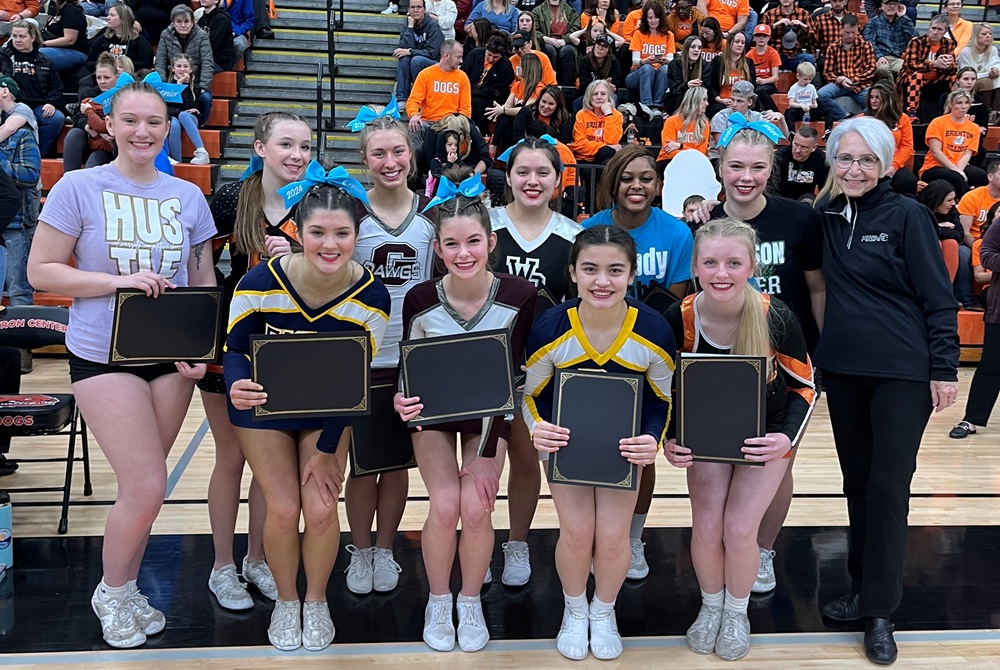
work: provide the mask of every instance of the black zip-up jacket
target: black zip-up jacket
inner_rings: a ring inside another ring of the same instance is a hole
[[[233,24],[225,6],[220,4],[212,12],[203,14],[197,25],[208,33],[215,63],[224,71],[232,69],[234,57],[234,47]]]
[[[926,206],[893,192],[887,177],[858,199],[841,196],[818,205],[823,219],[824,247],[823,271],[826,282],[826,307],[823,331],[815,355],[816,366],[836,373],[917,381],[956,381],[959,358],[959,341],[957,331],[957,306],[940,249],[936,222]]]
[[[62,107],[62,82],[50,60],[39,52],[37,48],[26,54],[14,49],[12,43],[7,43],[0,50],[0,75],[12,77],[19,86],[18,102],[22,102],[33,109],[46,103],[51,104],[58,109]]]
[[[473,87],[472,92],[472,97],[502,104],[509,95],[511,86],[515,77],[513,69],[508,58],[504,55],[491,67],[482,84],[478,85],[485,67],[486,48],[480,47],[472,50],[464,59],[462,69],[468,77]]]

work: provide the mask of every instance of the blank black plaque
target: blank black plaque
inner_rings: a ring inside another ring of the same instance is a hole
[[[222,288],[212,287],[171,288],[156,298],[148,297],[142,290],[120,289],[116,291],[109,365],[168,363],[177,361],[215,363],[220,361],[219,333],[222,328]]]
[[[419,397],[425,409],[408,424],[414,426],[503,415],[514,411],[514,385],[510,354],[510,339],[507,330],[499,329],[465,334],[404,341],[400,342],[400,367],[404,397]]]
[[[371,387],[371,395],[372,413],[354,421],[350,446],[351,466],[351,477],[358,477],[385,472],[408,469],[416,466],[409,429],[393,409],[393,398],[398,389],[397,384],[385,384]]]
[[[262,386],[268,397],[265,405],[254,407],[254,420],[288,418],[317,418],[337,416],[362,416],[370,413],[370,337],[367,331],[360,331],[308,334],[261,335],[251,336],[251,359],[254,381]]]
[[[654,282],[644,296],[642,302],[662,315],[665,315],[669,307],[679,298],[669,291],[669,290],[658,283]]]
[[[628,490],[635,490],[637,483],[637,467],[620,455],[619,440],[639,435],[642,401],[642,376],[610,374],[596,371],[557,370],[554,380],[553,411],[554,424],[570,429],[570,436],[567,446],[548,456],[548,482]]]
[[[764,465],[759,462],[747,461],[742,451],[745,438],[764,436],[766,424],[766,358],[758,357],[682,353],[680,357],[678,380],[678,443],[692,450],[694,460],[746,465]]]

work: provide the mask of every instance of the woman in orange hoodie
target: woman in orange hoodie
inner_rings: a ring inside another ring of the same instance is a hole
[[[583,107],[577,115],[573,133],[572,150],[578,161],[592,163],[603,164],[613,156],[621,147],[620,141],[623,134],[623,115],[615,108],[612,91],[605,80],[595,80],[586,89],[583,100]]]
[[[708,157],[709,123],[705,113],[708,106],[708,95],[705,87],[688,88],[677,113],[669,117],[664,123],[661,135],[661,150],[657,158],[657,166],[661,175],[666,165],[680,151],[690,149],[699,151]]]
[[[887,174],[892,180],[892,189],[898,193],[911,196],[917,192],[917,178],[907,164],[914,155],[914,139],[911,119],[904,113],[894,88],[890,82],[880,81],[872,85],[869,91],[864,114],[878,119],[887,125],[892,133],[896,147],[891,167]]]

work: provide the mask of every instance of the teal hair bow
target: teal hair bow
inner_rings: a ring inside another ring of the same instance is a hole
[[[245,180],[254,174],[263,170],[263,159],[254,151],[248,167],[241,176],[240,181],[244,181]]]
[[[479,174],[474,174],[456,186],[453,182],[443,177],[440,180],[435,196],[421,212],[426,212],[432,208],[459,196],[463,196],[471,198],[476,197],[485,191],[485,187]]]
[[[399,106],[394,93],[393,93],[388,104],[381,111],[376,112],[369,106],[363,106],[359,111],[355,119],[349,122],[346,127],[353,132],[359,132],[364,128],[366,124],[378,118],[387,116],[396,119],[400,118]]]
[[[182,102],[182,93],[186,87],[185,85],[163,82],[158,73],[151,71],[142,81],[156,89],[167,103],[178,104]],[[93,102],[101,104],[106,114],[111,112],[111,101],[115,93],[121,88],[135,82],[134,78],[126,73],[122,73],[118,78],[114,86],[107,91],[93,98]]]
[[[769,122],[761,120],[749,122],[743,114],[736,112],[729,116],[729,126],[721,135],[717,145],[720,148],[725,148],[737,133],[748,128],[760,132],[773,143],[776,144],[785,137],[778,128],[773,124]]]
[[[337,187],[362,202],[367,206],[369,205],[367,194],[362,184],[348,174],[347,170],[343,166],[338,166],[327,172],[319,162],[313,160],[308,165],[303,179],[278,189],[277,193],[283,197],[285,207],[289,209],[301,200],[311,187],[318,185],[328,185]]]
[[[524,138],[502,153],[497,159],[502,162],[508,162],[513,149],[518,145],[524,143],[527,138]],[[553,146],[557,146],[557,140],[547,134],[543,134],[538,138]]]

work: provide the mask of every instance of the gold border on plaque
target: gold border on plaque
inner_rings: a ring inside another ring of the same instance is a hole
[[[344,331],[343,334],[335,332],[308,334],[297,334],[271,337],[266,339],[258,336],[251,343],[252,379],[258,379],[257,354],[265,345],[298,342],[323,341],[327,340],[348,341],[359,344],[366,357],[366,377],[363,396],[358,404],[351,408],[342,409],[322,408],[314,408],[307,410],[291,410],[271,411],[262,406],[254,406],[254,417],[291,417],[321,413],[328,413],[332,416],[338,416],[354,414],[368,410],[370,402],[370,365],[371,359],[369,346],[370,336],[367,331]],[[328,337],[332,335],[337,335],[337,337]]]
[[[352,433],[349,448],[351,475],[356,476],[363,476],[385,472],[391,472],[411,469],[417,466],[414,454],[406,464],[369,470],[358,468],[357,463],[355,439],[355,434],[352,426]],[[383,384],[376,386],[370,386],[371,390],[388,386],[392,387],[397,385],[391,384]]]
[[[588,372],[573,370],[556,370],[560,390],[571,379],[575,377],[584,377],[614,381],[624,382],[632,388],[632,425],[636,427],[638,420],[639,407],[637,403],[639,383],[639,379],[617,375],[610,375],[602,371]],[[552,462],[552,479],[554,483],[581,484],[606,488],[620,488],[631,489],[633,474],[637,467],[630,463],[628,476],[619,482],[615,483],[577,479],[571,479],[562,474],[558,467],[558,457],[559,451],[550,454],[549,458]],[[562,401],[563,397],[560,392],[559,400],[554,409],[554,422],[557,426],[561,424]]]
[[[761,358],[730,355],[709,355],[684,352],[680,358],[680,371],[682,372],[692,365],[699,363],[726,362],[740,362],[748,364],[756,370],[758,378],[758,384],[762,384],[762,373]],[[682,420],[684,404],[686,395],[684,391],[684,375],[680,373],[678,385],[679,396],[678,413],[678,444],[685,445],[686,421]],[[702,462],[714,462],[747,465],[764,465],[764,463],[749,461],[745,459],[708,456],[699,456],[692,451],[693,459]],[[766,402],[766,385],[764,383],[765,393],[756,398],[757,433],[762,436],[765,431],[765,426],[761,419],[762,402]]]
[[[122,306],[130,298],[140,296],[146,297],[145,292],[137,289],[116,289],[109,363],[124,362],[133,362],[138,363],[152,361],[162,361],[165,357],[153,357],[131,358],[121,355],[118,351],[118,339]],[[219,339],[218,334],[222,329],[222,289],[218,287],[183,287],[179,289],[174,289],[167,291],[162,295],[211,295],[215,300],[217,305],[216,318],[214,325],[215,336],[211,349],[207,355],[199,358],[188,358],[184,360],[197,362],[206,361],[211,362],[216,360],[219,346]]]
[[[514,399],[514,376],[509,363],[510,359],[510,343],[508,334],[504,332],[499,333],[494,332],[477,335],[466,335],[446,336],[448,340],[433,338],[437,340],[426,343],[418,340],[405,344],[400,343],[400,366],[403,383],[403,394],[410,398],[409,385],[409,376],[406,371],[407,360],[412,351],[419,348],[430,346],[446,345],[452,342],[467,342],[486,339],[494,339],[502,343],[508,364],[506,367],[508,387],[512,390],[504,404],[494,408],[487,408],[430,416],[419,415],[408,422],[412,425],[425,424],[429,421],[439,422],[456,418],[461,418],[471,414],[483,414],[500,415],[510,413],[516,410]]]

